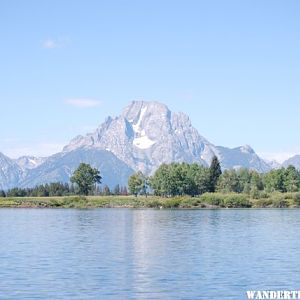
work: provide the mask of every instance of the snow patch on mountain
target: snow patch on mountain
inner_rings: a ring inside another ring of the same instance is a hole
[[[133,145],[141,149],[147,149],[149,148],[157,142],[151,140],[148,136],[144,135],[138,138],[135,138],[133,141]]]
[[[141,128],[140,128],[142,120],[143,120],[143,117],[147,109],[147,107],[143,107],[140,112],[139,114],[139,118],[136,124],[132,124],[133,131],[138,134],[141,132]],[[129,122],[131,123],[130,120]]]

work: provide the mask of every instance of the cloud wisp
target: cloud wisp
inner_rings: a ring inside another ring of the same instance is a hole
[[[88,108],[97,107],[101,105],[102,103],[102,101],[93,99],[81,98],[77,98],[79,99],[66,99],[65,102],[67,104],[75,107],[82,108]]]
[[[69,40],[68,38],[55,38],[57,39],[52,38],[48,38],[42,42],[42,44],[43,48],[48,49],[62,48],[66,46]]]

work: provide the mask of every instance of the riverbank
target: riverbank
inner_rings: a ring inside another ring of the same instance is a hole
[[[207,193],[197,197],[170,197],[166,198],[153,196],[140,196],[136,197],[132,196],[89,196],[85,197],[79,196],[53,197],[24,197],[0,198],[0,207],[45,208],[123,208],[175,208],[182,209],[193,208],[197,209],[228,208],[295,208],[300,207],[300,193],[278,193],[262,194],[255,198],[245,194],[238,194],[232,193],[228,194],[214,193]]]

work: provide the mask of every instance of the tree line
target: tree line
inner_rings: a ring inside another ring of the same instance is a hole
[[[128,185],[130,193],[136,195],[142,195],[150,192],[156,195],[164,197],[186,195],[194,196],[203,194],[207,192],[233,193],[245,193],[255,197],[259,195],[259,193],[264,192],[268,193],[277,191],[282,193],[289,192],[300,192],[300,172],[293,166],[272,170],[267,173],[258,173],[257,171],[243,168],[237,170],[233,169],[222,172],[218,158],[214,156],[210,167],[205,167],[195,163],[190,164],[184,163],[180,163],[162,164],[156,171],[153,176],[147,177],[140,172],[133,174],[129,179]]]
[[[129,193],[135,195],[145,195],[152,194],[163,197],[187,195],[192,196],[202,195],[207,192],[233,193],[243,193],[251,195],[253,197],[259,196],[261,192],[300,192],[300,173],[294,166],[273,170],[267,173],[259,173],[253,170],[245,169],[234,170],[234,169],[222,171],[218,158],[214,156],[210,166],[206,167],[195,163],[190,164],[186,163],[180,163],[162,164],[156,171],[153,176],[147,177],[140,171],[129,177],[128,183]],[[100,171],[82,162],[75,171],[70,179],[70,183],[62,183],[58,182],[49,184],[39,185],[33,188],[14,188],[7,191],[0,190],[0,197],[38,197],[79,195],[128,195],[127,186],[116,185],[112,190],[106,185],[104,187],[100,186],[102,178],[100,175]]]
[[[54,182],[54,183],[38,185],[32,188],[13,188],[6,191],[0,189],[0,197],[43,197],[64,196],[70,196],[74,195],[81,194],[75,184],[71,184],[58,182]],[[118,183],[114,188],[110,188],[110,187],[106,185],[102,186],[98,185],[93,186],[91,190],[88,191],[88,195],[95,196],[123,195],[128,195],[128,190],[126,186],[120,186]]]

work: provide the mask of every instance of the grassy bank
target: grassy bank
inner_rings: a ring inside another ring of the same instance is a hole
[[[137,197],[131,196],[95,196],[81,197],[77,196],[59,197],[26,197],[4,198],[0,198],[0,207],[16,207],[61,208],[112,208],[116,207],[139,208],[252,208],[291,208],[300,207],[300,193],[262,193],[254,198],[246,194],[235,194],[207,193],[197,197],[178,197],[166,198],[151,196],[146,197],[142,196]]]

